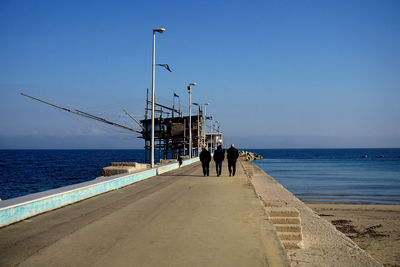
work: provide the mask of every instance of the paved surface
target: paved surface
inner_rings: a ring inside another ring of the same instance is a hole
[[[262,207],[239,164],[236,177],[227,177],[227,163],[224,162],[222,177],[215,177],[214,163],[210,166],[213,177],[203,177],[199,163],[193,164],[157,177],[56,210],[0,229],[0,266],[182,266],[283,266],[288,265],[287,257],[265,215]]]

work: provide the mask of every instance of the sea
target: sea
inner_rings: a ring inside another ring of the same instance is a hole
[[[318,202],[332,202],[362,204],[400,204],[400,149],[252,149],[248,150],[262,155],[265,159],[254,161],[258,166],[303,201]]]
[[[0,198],[4,200],[74,184],[89,181],[101,176],[101,172],[102,168],[109,166],[111,162],[125,162],[130,161],[144,163],[144,149],[133,149],[131,150],[0,150]]]
[[[304,201],[337,202],[371,204],[400,204],[400,149],[245,149],[261,155],[265,158],[254,162],[261,168],[299,198]],[[144,149],[133,149],[131,150],[0,150],[0,198],[4,200],[91,180],[101,176],[101,170],[112,162],[132,161],[139,162],[144,162]]]

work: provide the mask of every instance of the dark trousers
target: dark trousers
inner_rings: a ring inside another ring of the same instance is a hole
[[[217,175],[221,175],[222,167],[222,162],[216,162],[216,171]]]
[[[205,177],[206,175],[209,176],[209,162],[202,162],[203,173]]]
[[[228,163],[228,167],[230,175],[232,173],[233,176],[235,176],[236,168],[236,160],[229,160]]]

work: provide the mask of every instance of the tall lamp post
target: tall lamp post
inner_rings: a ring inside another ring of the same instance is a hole
[[[213,141],[213,124],[212,117],[211,115],[210,122],[210,129],[211,145],[211,154],[213,151],[214,146]]]
[[[206,119],[207,121],[206,112],[206,107],[210,104],[208,103],[204,103],[204,144],[206,147],[206,131],[207,133],[206,124]],[[207,148],[208,150],[208,146],[207,144]]]
[[[155,167],[154,166],[154,147],[155,127],[155,64],[155,33],[157,32],[161,34],[166,30],[163,28],[156,28],[154,29],[153,30],[153,43],[152,64],[152,106],[151,127],[151,168]]]
[[[188,89],[189,97],[189,158],[192,158],[192,140],[191,123],[191,96],[192,92],[191,91],[191,87],[196,85],[196,83],[190,83],[187,88]]]
[[[200,152],[200,135],[201,137],[200,128],[200,117],[201,105],[198,103],[192,103],[193,105],[198,106],[197,124],[197,144],[198,142],[197,147],[198,148],[197,150],[198,154],[197,152],[198,156]]]
[[[217,142],[219,138],[219,123],[220,125],[219,121],[216,120],[215,122],[216,132],[216,143],[215,141],[216,145],[217,146],[218,146],[218,142]]]

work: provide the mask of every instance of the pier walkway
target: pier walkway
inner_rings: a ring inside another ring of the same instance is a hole
[[[267,219],[262,206],[239,163],[236,177],[228,177],[227,163],[224,162],[222,177],[216,177],[214,163],[210,165],[210,177],[203,177],[200,163],[196,163],[83,201],[0,228],[0,266],[182,266],[285,266],[289,265],[287,257],[279,242],[271,224]]]

